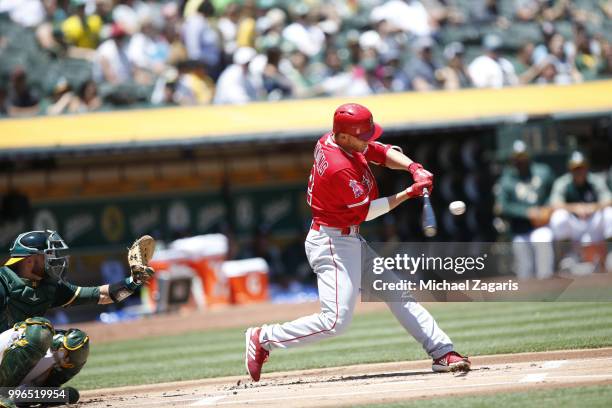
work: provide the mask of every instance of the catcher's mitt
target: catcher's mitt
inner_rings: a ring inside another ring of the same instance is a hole
[[[148,234],[137,239],[128,250],[128,261],[133,281],[138,284],[146,283],[150,277],[154,274],[154,270],[147,265],[153,256],[155,249],[155,240]]]

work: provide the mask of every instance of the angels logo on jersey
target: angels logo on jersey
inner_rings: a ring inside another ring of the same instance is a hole
[[[351,179],[349,181],[349,185],[353,191],[355,198],[359,197],[365,193],[365,187],[360,183],[355,180]]]

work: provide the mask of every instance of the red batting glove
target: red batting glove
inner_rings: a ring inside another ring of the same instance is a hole
[[[422,182],[418,183],[415,183],[406,189],[407,195],[409,198],[413,198],[423,196],[423,191],[426,189],[430,190],[430,184],[426,182]]]
[[[425,187],[430,191],[431,191],[433,187],[433,175],[430,171],[425,170],[421,164],[414,162],[408,166],[408,170],[412,175],[415,183],[428,183],[429,185]]]

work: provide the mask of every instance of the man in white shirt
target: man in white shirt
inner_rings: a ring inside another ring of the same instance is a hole
[[[217,27],[221,35],[224,51],[226,55],[233,55],[237,48],[236,38],[237,39],[238,26],[241,16],[241,11],[239,3],[229,3],[225,9],[223,15],[219,19],[217,23]]]
[[[256,57],[257,53],[253,48],[247,47],[240,47],[234,54],[234,63],[226,68],[220,76],[218,81],[215,95],[213,101],[214,104],[240,104],[245,103],[259,99],[261,92],[261,87],[258,82],[252,75],[249,70],[249,63]]]
[[[316,88],[326,94],[331,96],[342,97],[357,97],[370,95],[374,93],[367,81],[365,75],[365,71],[360,67],[353,67],[347,72],[341,72],[321,82]]]
[[[389,22],[394,27],[408,33],[411,33],[416,36],[422,36],[427,37],[431,36],[435,33],[436,29],[432,24],[432,20],[427,10],[419,0],[391,0],[373,9],[371,15],[371,19],[378,21],[385,20]]]
[[[486,51],[484,55],[478,57],[468,66],[468,73],[475,86],[479,88],[501,88],[505,86],[513,86],[519,83],[513,64],[509,61],[501,56],[499,52],[502,44],[502,40],[497,34],[488,34],[484,39],[483,44]]]
[[[128,56],[127,50],[129,46],[130,38],[123,28],[116,23],[111,29],[111,33],[110,38],[105,41],[97,48],[94,67],[96,80],[99,82],[107,82],[113,84],[121,84],[133,80],[133,66]]]
[[[10,19],[21,26],[30,27],[35,27],[41,24],[44,20],[46,13],[42,1],[38,0],[0,0],[0,13],[9,13]]]
[[[210,23],[210,19],[214,16],[214,7],[211,1],[205,0],[199,6],[196,13],[188,17],[184,23],[182,33],[183,38],[189,59],[199,61],[205,64],[209,75],[214,78],[218,76],[221,60],[221,48],[219,34]]]
[[[321,52],[325,41],[325,35],[319,26],[315,24],[316,17],[313,11],[311,11],[307,5],[303,3],[299,3],[293,10],[296,20],[282,31],[282,37],[288,42],[293,44],[303,53],[309,57],[313,57]]]

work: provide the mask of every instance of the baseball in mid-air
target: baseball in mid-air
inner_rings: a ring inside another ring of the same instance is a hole
[[[462,201],[454,201],[449,204],[449,211],[454,215],[463,215],[466,209],[466,204]]]

